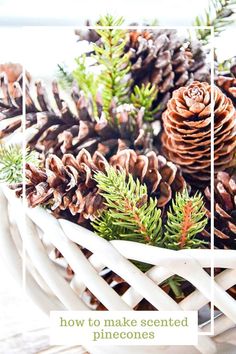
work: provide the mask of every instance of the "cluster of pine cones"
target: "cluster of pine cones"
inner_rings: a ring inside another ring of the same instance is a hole
[[[130,54],[132,86],[151,83],[157,86],[158,92],[152,108],[158,107],[153,123],[147,124],[144,120],[144,110],[135,108],[132,104],[115,105],[111,108],[109,121],[105,117],[101,99],[98,94],[96,103],[99,117],[95,119],[91,100],[87,98],[74,82],[71,88],[71,100],[65,99],[56,81],[46,90],[41,82],[33,83],[30,74],[26,72],[25,85],[26,136],[29,148],[39,153],[41,164],[38,168],[29,162],[26,166],[26,175],[27,179],[26,192],[29,206],[45,205],[58,218],[64,218],[91,229],[91,220],[105,205],[93,178],[96,171],[105,171],[107,165],[111,165],[118,169],[123,169],[147,185],[149,195],[156,198],[165,222],[167,210],[175,194],[187,187],[191,194],[201,190],[204,197],[209,220],[207,227],[198,237],[206,241],[206,247],[210,245],[210,218],[215,217],[215,248],[236,249],[236,66],[232,65],[230,71],[216,76],[214,88],[210,84],[210,70],[201,42],[183,43],[174,30],[129,30],[124,53]],[[22,130],[23,97],[22,67],[18,64],[0,64],[0,139],[6,139]],[[116,290],[120,293],[125,292],[127,284],[112,272],[108,272],[106,281],[115,283]],[[214,183],[215,213],[211,216],[211,159],[214,155]],[[100,39],[93,29],[79,34],[80,39],[99,43]],[[14,185],[17,195],[22,195],[22,184]],[[159,121],[160,131],[155,135],[155,123]],[[141,302],[138,309],[147,309],[149,305]],[[214,141],[214,154],[210,143]],[[62,256],[56,251],[56,257]]]
[[[229,72],[215,76],[215,88],[210,85],[210,70],[206,60],[206,55],[199,41],[182,43],[175,30],[161,30],[155,31],[147,29],[142,31],[135,30],[129,31],[124,53],[130,53],[132,86],[150,82],[158,87],[158,93],[153,105],[160,108],[154,120],[161,123],[161,131],[157,137],[143,120],[143,110],[127,104],[111,108],[109,122],[102,113],[102,102],[98,95],[96,104],[100,115],[98,120],[93,117],[92,103],[75,84],[72,84],[71,103],[64,100],[57,83],[53,81],[50,94],[54,97],[53,101],[48,99],[48,94],[40,81],[33,84],[29,73],[26,74],[26,125],[28,146],[39,153],[45,167],[43,171],[29,164],[26,169],[28,178],[27,193],[29,205],[49,205],[56,217],[63,217],[90,228],[90,221],[102,205],[103,201],[99,195],[92,177],[95,171],[104,169],[107,163],[122,168],[147,184],[149,193],[157,198],[164,218],[167,207],[176,191],[181,191],[186,185],[192,192],[199,190],[204,194],[206,205],[210,213],[211,139],[214,139],[215,201],[215,246],[221,248],[236,249],[236,175],[235,171],[236,131],[236,117],[235,113],[236,97],[236,70],[233,64]],[[0,120],[6,122],[0,132],[1,140],[21,129],[21,120],[23,107],[21,66],[17,64],[5,64],[0,66]],[[99,43],[100,39],[92,29],[80,35],[80,39],[92,41]],[[199,237],[209,241],[210,229],[208,228]],[[213,122],[211,117],[214,113],[214,137],[211,132]],[[215,104],[210,105],[213,95]],[[18,194],[22,186],[17,186]]]

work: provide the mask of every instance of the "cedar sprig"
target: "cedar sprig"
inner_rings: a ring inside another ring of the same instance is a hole
[[[208,8],[205,11],[204,15],[196,17],[193,26],[213,26],[215,35],[219,36],[221,32],[225,30],[226,27],[234,23],[236,21],[233,17],[235,13],[236,0],[210,0]],[[209,42],[211,34],[211,29],[197,29],[197,35],[199,39],[203,41],[205,44]]]
[[[122,239],[155,245],[160,243],[162,235],[162,229],[161,210],[157,208],[157,200],[152,198],[148,198],[147,186],[145,184],[141,184],[139,180],[135,180],[131,174],[127,175],[124,170],[118,171],[112,167],[108,167],[105,173],[99,172],[94,176],[101,194],[104,197],[107,208],[93,223],[93,227],[99,235],[108,239]]]
[[[126,76],[130,70],[129,53],[124,54],[124,48],[126,44],[126,31],[119,28],[108,29],[110,28],[98,29],[97,27],[96,31],[101,38],[102,45],[93,44],[95,54],[95,58],[98,64],[102,65],[102,71],[99,77],[99,83],[103,86],[102,91],[103,109],[107,119],[109,119],[109,111],[114,99],[118,105],[125,102],[129,92],[130,86],[129,80],[126,80]],[[106,15],[99,20],[99,26],[110,26],[108,27],[120,26],[124,23],[123,17],[115,19],[112,15]]]
[[[159,106],[154,109],[152,107],[153,103],[157,96],[158,90],[156,86],[157,85],[153,85],[150,83],[146,84],[148,85],[142,84],[141,87],[140,87],[136,85],[133,92],[130,97],[131,101],[135,107],[139,109],[142,107],[144,108],[144,115],[143,120],[146,121],[153,121],[156,113],[158,112]]]
[[[0,182],[5,182],[10,184],[15,183],[22,183],[23,169],[23,165],[24,159],[23,154],[22,147],[18,145],[8,145],[10,146],[0,145]],[[25,161],[32,163],[37,166],[39,162],[36,152],[30,151],[27,148],[25,156]]]
[[[172,201],[172,205],[169,210],[167,214],[167,221],[165,227],[165,231],[163,241],[163,247],[176,250],[186,248],[190,249],[195,248],[199,248],[204,242],[194,237],[202,231],[203,231],[207,223],[206,211],[204,205],[203,198],[200,193],[196,193],[194,196],[190,196],[186,188],[184,191],[176,194],[175,200]]]

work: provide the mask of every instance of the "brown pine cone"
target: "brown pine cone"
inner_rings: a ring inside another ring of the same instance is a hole
[[[150,83],[157,85],[158,89],[158,95],[156,100],[154,106],[159,108],[156,118],[158,118],[165,108],[168,101],[173,90],[182,86],[186,85],[194,80],[205,81],[210,82],[210,68],[206,61],[206,55],[199,41],[192,41],[186,40],[179,37],[176,30],[163,29],[161,30],[155,30],[148,28],[144,30],[131,30],[128,34],[128,40],[124,51],[130,53],[131,67],[131,75],[133,82],[133,86]],[[79,35],[79,40],[86,40],[101,45],[100,40],[95,30],[89,30],[85,31],[76,30],[76,34]]]
[[[57,83],[53,81],[52,88],[54,102],[49,102],[48,96],[41,82],[36,82],[36,95],[28,85],[26,85],[26,124],[27,128],[35,128],[35,132],[29,141],[28,145],[39,152],[47,155],[51,153],[61,157],[66,153],[72,153],[75,157],[84,147],[93,154],[96,150],[102,153],[106,156],[110,156],[120,150],[129,147],[141,152],[145,152],[153,148],[151,134],[144,130],[142,119],[144,113],[142,109],[138,110],[131,105],[125,105],[111,108],[110,119],[108,122],[101,114],[101,104],[98,97],[97,105],[100,112],[100,118],[96,121],[93,116],[92,103],[82,95],[78,91],[76,87],[73,88],[72,96],[73,100],[69,106],[60,96]],[[2,81],[3,98],[0,101],[0,120],[14,117],[16,119],[0,131],[0,137],[2,138],[12,133],[21,127],[23,105],[22,104],[22,77],[18,81],[14,83],[15,87],[11,97],[8,87],[6,74],[4,74]],[[70,110],[74,104],[74,111]],[[33,99],[34,95],[37,99]]]
[[[236,107],[236,57],[230,59],[229,69],[223,72],[218,72],[216,75],[215,82],[218,87],[229,97],[230,97],[233,102],[235,107]]]
[[[85,219],[90,219],[99,210],[103,207],[103,199],[98,193],[98,189],[92,175],[97,171],[105,171],[105,166],[109,163],[100,153],[96,152],[93,157],[84,148],[76,158],[70,154],[65,154],[62,159],[52,154],[46,158],[45,169],[38,168],[31,164],[26,164],[26,175],[27,181],[26,190],[26,194],[29,206],[34,207],[40,205],[47,205],[56,217],[61,217],[70,215],[73,220],[79,224],[83,223]],[[18,196],[22,195],[22,185],[17,186],[13,186]]]
[[[174,192],[178,192],[184,189],[186,183],[178,167],[172,163],[167,161],[162,155],[156,155],[152,150],[145,155],[138,155],[134,150],[124,150],[119,152],[110,159],[110,164],[118,169],[123,168],[127,173],[131,173],[134,178],[138,178],[141,182],[146,184],[148,188],[149,194],[157,198],[157,207],[164,207],[171,199]]]
[[[193,42],[186,48],[184,41],[178,37],[177,31],[173,30],[154,30],[149,29],[142,31],[134,31],[130,32],[130,40],[125,49],[131,53],[131,74],[133,81],[133,85],[137,85],[146,84],[150,82],[158,86],[158,95],[154,106],[159,106],[159,114],[164,110],[172,92],[175,89],[188,84],[194,80],[206,81],[210,81],[210,71],[209,67],[206,63],[206,56],[199,43],[200,42]]]
[[[235,107],[236,105],[236,79],[235,77],[219,76],[218,76],[215,82],[216,82],[216,85],[229,97],[230,97],[234,104]]]
[[[180,166],[184,174],[190,179],[194,181],[210,181],[211,147],[211,106],[210,102],[211,98],[211,86],[207,83],[194,82],[188,86],[175,90],[172,97],[168,104],[167,109],[163,114],[164,133],[162,134],[163,152],[166,157],[171,161]],[[235,110],[231,100],[222,93],[219,88],[214,87],[215,100],[214,115],[214,134],[215,144],[214,149],[215,153],[214,160],[216,173],[225,169],[229,166],[232,161],[236,148],[236,123]]]
[[[46,205],[52,210],[55,216],[65,218],[80,224],[92,218],[103,206],[103,200],[99,194],[93,176],[96,171],[105,171],[105,167],[109,164],[118,169],[125,169],[127,173],[131,173],[135,178],[139,178],[141,182],[146,183],[148,187],[149,194],[156,197],[158,201],[158,206],[164,208],[172,197],[172,193],[183,189],[186,185],[180,171],[173,163],[167,162],[163,156],[156,155],[154,152],[150,152],[145,155],[139,155],[132,150],[124,150],[119,152],[111,158],[109,163],[102,154],[97,151],[92,156],[87,150],[82,149],[76,158],[70,154],[65,154],[61,159],[54,155],[47,157],[45,163],[45,169],[37,168],[31,164],[26,164],[26,176],[27,178],[26,193],[29,206],[34,207],[40,205]],[[11,186],[19,197],[22,193],[22,185]]]
[[[226,249],[232,249],[236,250],[236,173],[218,172],[216,176],[214,187],[215,197],[215,213],[214,217],[215,223],[215,228],[214,232],[215,236],[215,240],[214,242],[216,247]],[[208,186],[205,190],[205,194],[206,204],[210,217],[210,208],[211,194]],[[205,236],[209,237],[210,233],[210,225],[208,225],[208,232],[205,232]]]
[[[109,122],[102,114],[96,121],[93,116],[92,107],[92,103],[82,95],[74,88],[72,95],[77,111],[77,115],[71,112],[68,106],[60,97],[57,84],[53,82],[53,92],[59,111],[56,116],[52,111],[48,115],[40,114],[29,117],[30,125],[34,125],[38,129],[38,133],[29,141],[29,146],[47,155],[51,153],[61,157],[66,153],[70,153],[76,156],[84,148],[92,154],[96,151],[100,152],[108,157],[117,152],[118,150],[130,147],[141,152],[145,152],[152,149],[152,138],[150,133],[144,131],[142,119],[143,117],[143,109],[137,110],[131,105],[126,105],[115,107],[111,109]],[[98,100],[98,106],[102,107]]]

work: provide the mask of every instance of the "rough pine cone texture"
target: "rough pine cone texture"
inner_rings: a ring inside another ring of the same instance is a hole
[[[142,182],[147,184],[150,195],[158,197],[158,206],[164,208],[171,198],[174,192],[182,190],[186,185],[180,171],[173,163],[169,162],[162,156],[157,156],[154,152],[150,152],[145,155],[139,155],[132,150],[122,150],[112,157],[109,163],[106,159],[101,153],[97,152],[92,156],[87,150],[82,149],[76,158],[70,154],[65,154],[61,159],[54,155],[50,155],[45,162],[45,169],[37,168],[31,164],[26,164],[26,174],[27,180],[26,193],[29,206],[34,207],[40,205],[44,205],[53,211],[54,215],[58,217],[64,217],[79,224],[83,224],[85,220],[92,219],[99,209],[104,207],[103,202],[95,183],[93,176],[96,171],[105,171],[105,167],[110,163],[113,166],[118,169],[125,169],[127,173],[131,173]],[[18,196],[22,195],[22,186],[18,185],[11,187],[15,189]]]
[[[89,100],[79,93],[76,87],[73,88],[72,97],[76,108],[77,114],[72,112],[67,103],[61,99],[57,83],[55,81],[52,86],[53,95],[58,109],[56,113],[53,110],[32,115],[28,115],[29,126],[33,126],[39,130],[29,141],[30,146],[38,151],[47,155],[51,153],[61,157],[66,153],[70,153],[76,156],[84,147],[91,153],[98,151],[107,156],[109,156],[124,148],[130,147],[144,152],[152,148],[152,139],[149,133],[145,132],[142,127],[143,110],[137,110],[129,105],[111,108],[111,118],[108,122],[102,115],[98,120],[94,119],[92,111],[92,104]],[[42,87],[37,85],[38,98]],[[102,108],[98,99],[98,108]]]
[[[224,76],[218,76],[216,80],[216,85],[229,97],[230,97],[233,102],[235,107],[236,107],[236,78]]]
[[[217,74],[215,81],[216,85],[229,97],[230,97],[234,104],[235,107],[236,105],[236,57],[231,59],[234,62],[227,71],[220,73]]]
[[[180,166],[184,174],[193,181],[199,181],[206,182],[210,180],[211,148],[211,86],[207,83],[194,82],[188,86],[180,88],[174,92],[172,97],[168,103],[167,109],[163,114],[164,132],[162,136],[163,150],[164,155],[171,161]],[[215,143],[214,150],[215,154],[214,156],[215,172],[221,171],[227,168],[232,161],[235,152],[236,142],[236,127],[235,110],[231,100],[222,93],[219,88],[214,87],[215,104],[214,109],[214,133]]]
[[[228,249],[232,249],[236,250],[236,173],[219,172],[216,176],[214,187],[215,193],[215,232],[214,230],[215,238],[215,246],[218,248]],[[206,204],[210,215],[210,205],[211,195],[209,187],[205,188],[205,194]],[[205,232],[205,236],[210,237],[210,225],[207,232]]]
[[[134,150],[122,150],[110,159],[110,164],[118,169],[123,168],[127,173],[131,173],[136,178],[140,179],[141,182],[147,185],[149,193],[157,198],[157,207],[164,207],[169,202],[172,197],[173,192],[181,191],[186,185],[185,181],[181,174],[180,170],[172,163],[167,161],[163,156],[157,155],[152,150],[145,155],[138,155]]]
[[[158,96],[155,104],[160,106],[161,111],[165,109],[167,101],[170,97],[170,92],[174,89],[186,85],[195,79],[196,80],[205,81],[210,79],[210,71],[208,66],[206,65],[205,54],[199,42],[193,42],[186,49],[183,42],[178,36],[176,30],[154,30],[148,29],[143,31],[131,31],[129,35],[129,41],[125,49],[130,52],[132,65],[131,70],[132,72],[133,84],[141,85],[143,83],[149,83],[156,84],[158,88]]]

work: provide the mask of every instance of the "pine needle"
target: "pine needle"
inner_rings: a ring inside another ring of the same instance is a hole
[[[231,24],[235,23],[235,10],[236,0],[210,0],[208,8],[205,10],[204,15],[196,17],[193,26],[214,26],[214,35],[219,36],[221,32],[225,30]],[[205,44],[209,43],[211,35],[211,29],[196,29],[198,39],[202,40]]]
[[[206,216],[206,212],[203,201],[203,197],[198,193],[191,197],[190,198],[189,194],[186,188],[182,193],[177,193],[175,200],[172,201],[172,205],[169,210],[167,214],[168,218],[165,227],[165,232],[163,242],[163,247],[171,249],[177,249],[175,250],[186,248],[199,248],[204,242],[194,237],[204,230],[208,220]]]
[[[157,199],[148,198],[146,185],[140,183],[138,179],[135,181],[130,173],[127,175],[125,171],[116,171],[113,167],[109,167],[105,173],[99,172],[94,177],[100,190],[100,194],[104,197],[107,208],[93,223],[93,227],[99,235],[109,240],[116,239],[124,239],[144,243],[155,245],[159,244],[162,236],[162,228],[161,211],[156,207],[157,203]]]
[[[112,29],[95,29],[101,38],[102,45],[94,44],[95,58],[98,64],[102,65],[102,71],[99,77],[99,83],[103,86],[102,91],[103,109],[107,119],[109,119],[109,113],[113,100],[116,100],[117,105],[125,103],[129,90],[129,80],[124,80],[130,70],[129,53],[124,54],[124,48],[126,44],[126,31],[122,29],[114,28]],[[122,25],[124,21],[122,17],[117,19],[110,15],[106,15],[99,20],[99,26],[112,27]]]
[[[0,182],[4,182],[12,184],[13,183],[21,183],[23,174],[23,155],[22,148],[17,145],[9,145],[11,146],[0,145]],[[27,150],[25,159],[27,163],[28,162],[35,163],[33,164],[38,165],[38,161],[37,154],[34,152]]]
[[[157,97],[158,88],[154,85],[151,85],[151,82],[146,85],[142,84],[140,88],[137,84],[134,88],[134,92],[131,95],[130,99],[134,106],[139,109],[143,107],[144,109],[144,115],[143,120],[146,121],[153,121],[155,117],[155,115],[158,111],[159,107],[152,109],[153,102]]]

